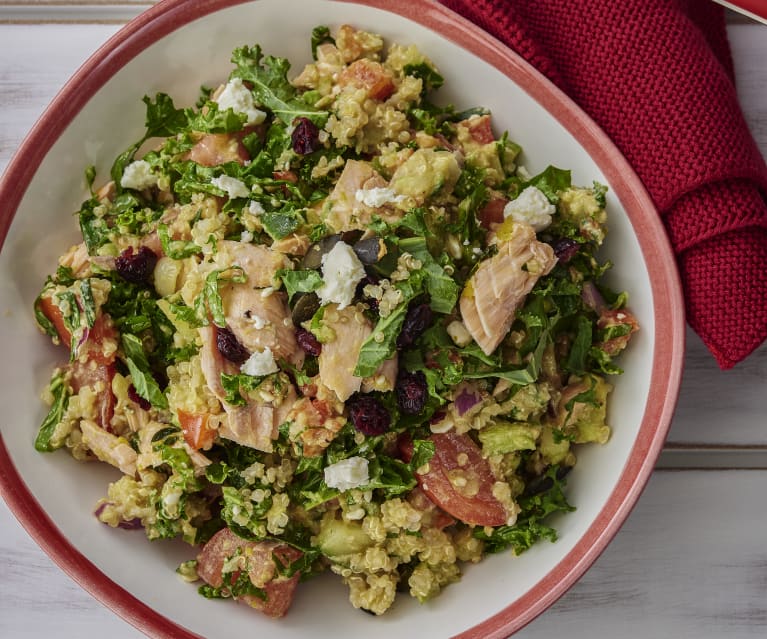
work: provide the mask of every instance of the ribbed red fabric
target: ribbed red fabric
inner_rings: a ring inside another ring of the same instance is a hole
[[[642,179],[661,214],[678,261],[684,289],[688,322],[703,340],[723,370],[734,366],[767,339],[767,167],[747,127],[736,94],[732,61],[721,6],[700,0],[442,0],[443,4],[466,17],[518,52],[577,102],[613,140]]]

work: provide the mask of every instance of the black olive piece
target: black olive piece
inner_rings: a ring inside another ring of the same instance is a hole
[[[383,240],[376,236],[360,240],[353,245],[353,249],[359,260],[365,265],[372,265],[377,263],[386,255],[387,251],[386,246]]]
[[[541,475],[535,477],[528,482],[524,490],[524,496],[531,496],[545,492],[549,490],[553,487],[553,480],[546,475]],[[571,466],[560,466],[557,471],[556,476],[558,480],[561,480],[568,475],[572,468]]]
[[[352,229],[341,233],[341,238],[346,244],[353,245],[361,239],[365,233],[365,231],[361,229]]]
[[[320,307],[320,301],[316,293],[312,292],[300,293],[296,295],[296,300],[292,312],[292,318],[293,324],[297,326],[306,321],[311,319]]]
[[[321,239],[310,246],[306,254],[302,259],[300,269],[310,269],[315,270],[321,268],[322,257],[330,251],[342,238],[341,234],[334,234]]]

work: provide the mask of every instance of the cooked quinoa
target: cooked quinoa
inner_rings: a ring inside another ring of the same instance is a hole
[[[190,557],[178,571],[208,598],[232,597],[275,617],[286,613],[298,583],[329,570],[346,583],[352,606],[382,615],[403,592],[424,603],[461,577],[462,567],[499,551],[522,552],[540,540],[556,540],[548,515],[571,510],[563,486],[581,445],[608,442],[607,403],[618,357],[637,328],[625,294],[608,290],[602,279],[609,266],[595,256],[606,235],[605,186],[573,186],[568,171],[549,166],[533,176],[520,164],[524,152],[480,105],[463,111],[437,103],[442,71],[414,44],[389,43],[378,34],[345,25],[312,31],[312,62],[295,74],[286,59],[265,55],[258,45],[235,49],[232,72],[217,89],[202,88],[195,108],[177,108],[168,94],[147,97],[147,134],[116,159],[109,179],[96,190],[94,170],[86,171],[92,190],[78,214],[84,242],[65,251],[34,305],[39,327],[69,350],[69,361],[56,369],[42,399],[51,407],[34,444],[42,452],[65,448],[78,460],[100,460],[122,471],[94,509],[99,520],[112,527],[142,528],[150,540],[180,537],[190,544]]]

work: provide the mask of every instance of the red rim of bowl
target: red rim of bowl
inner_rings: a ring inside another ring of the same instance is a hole
[[[598,516],[567,556],[530,590],[494,616],[457,636],[463,639],[499,639],[519,630],[561,597],[594,562],[620,528],[643,491],[663,445],[677,401],[683,365],[684,343],[684,306],[674,256],[656,209],[640,180],[612,141],[575,103],[513,51],[470,22],[432,0],[338,0],[365,5],[398,14],[424,26],[484,59],[526,90],[574,136],[598,164],[630,218],[649,269],[653,298],[666,302],[655,307],[656,332],[649,394],[639,434],[617,484]],[[99,48],[72,76],[33,127],[11,161],[0,184],[0,199],[4,204],[0,217],[0,245],[4,242],[13,218],[39,163],[70,122],[98,90],[118,70],[149,45],[190,22],[222,8],[240,4],[248,0],[164,0],[136,17]],[[190,639],[199,637],[155,611],[103,574],[65,538],[30,492],[15,467],[0,436],[0,493],[22,525],[54,562],[87,591],[140,631],[160,639]]]

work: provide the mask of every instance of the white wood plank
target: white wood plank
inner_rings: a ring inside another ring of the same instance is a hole
[[[590,639],[601,637],[736,639],[767,636],[767,554],[764,543],[764,531],[767,524],[764,491],[767,474],[762,471],[688,471],[684,472],[656,472],[636,508],[618,535],[592,568],[561,600],[518,635],[519,639],[540,639],[566,636],[570,639]]]
[[[97,48],[119,29],[119,25],[14,25],[0,24],[0,111],[0,173],[4,170],[12,155],[36,120],[66,81]],[[45,47],[39,46],[42,42],[46,43]]]
[[[767,636],[767,552],[764,545],[764,531],[767,527],[764,493],[767,471],[686,471],[655,473],[639,503],[616,538],[583,578],[556,604],[514,637],[521,639],[549,639],[566,635],[569,639],[695,637],[699,639],[741,639]],[[4,506],[0,507],[0,612],[0,636],[12,639],[36,639],[53,635],[61,639],[138,639],[141,634],[107,610],[67,578],[26,535]],[[318,629],[316,637],[333,636]],[[317,621],[327,628],[331,621]]]
[[[731,370],[721,371],[714,360],[697,335],[688,329],[684,374],[678,403],[668,438],[669,443],[680,444],[754,445],[767,446],[767,344],[762,346],[748,358]]]

